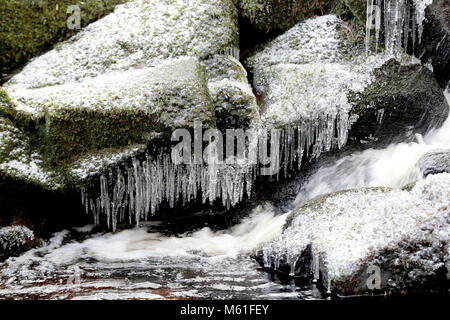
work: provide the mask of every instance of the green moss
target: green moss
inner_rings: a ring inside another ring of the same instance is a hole
[[[53,44],[63,40],[75,34],[78,30],[74,29],[70,31],[67,27],[67,19],[71,16],[67,12],[67,7],[71,5],[77,5],[80,7],[81,19],[81,25],[84,26],[98,19],[113,10],[116,4],[124,2],[124,0],[87,0],[83,1],[71,0],[0,0],[0,76],[1,76],[19,67],[35,56],[41,53],[47,49]]]
[[[330,11],[340,17],[346,21],[350,21],[357,24],[362,27],[365,27],[366,22],[367,10],[367,5],[366,0],[334,0],[331,6]]]
[[[178,60],[153,69],[131,70],[123,74],[124,81],[116,81],[114,85],[109,82],[106,89],[103,78],[96,79],[95,86],[82,84],[74,85],[69,90],[64,86],[58,86],[17,91],[11,88],[9,92],[14,102],[26,105],[27,112],[17,110],[4,91],[1,97],[9,100],[8,116],[25,129],[34,145],[39,146],[39,151],[45,162],[53,166],[61,166],[72,162],[80,157],[105,148],[116,148],[136,144],[147,143],[147,137],[154,132],[165,132],[169,134],[176,128],[192,128],[194,120],[199,120],[207,127],[215,126],[214,110],[206,83],[205,72],[195,58]],[[70,95],[74,89],[78,94]],[[145,85],[141,84],[145,79]]]
[[[424,68],[420,65],[402,65],[394,59],[391,59],[382,66],[374,71],[375,81],[361,93],[353,93],[349,95],[349,101],[354,104],[352,113],[360,115],[365,112],[367,108],[377,111],[382,109],[389,110],[392,108],[402,108],[406,110],[411,104],[420,104],[424,106],[440,104],[442,92],[435,92],[436,96],[432,96],[434,104],[430,103],[430,96],[427,91],[433,91],[436,82],[433,75],[428,69]]]
[[[327,12],[332,0],[240,0],[238,3],[241,16],[250,20],[251,23],[260,31],[268,32],[271,31],[283,31],[288,29],[303,19],[311,17],[315,15],[321,15]]]
[[[215,81],[225,79],[233,80],[241,82],[247,82],[247,72],[239,61],[235,59],[225,55],[215,55],[201,62],[206,70],[206,78],[208,81],[213,80]]]
[[[257,104],[254,96],[247,93],[235,86],[231,85],[226,85],[212,90],[212,97],[215,110],[215,115],[217,120],[217,126],[220,130],[244,128],[245,129],[250,127],[252,122],[258,118]]]
[[[366,22],[367,10],[367,5],[366,0],[345,0],[346,5],[352,13],[353,15],[357,20],[357,21],[360,25],[365,26]]]

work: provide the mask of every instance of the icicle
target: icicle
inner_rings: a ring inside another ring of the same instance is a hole
[[[365,43],[367,53],[369,52],[371,33],[375,23],[375,29],[376,51],[378,51],[379,31],[379,26],[381,22],[381,16],[379,13],[382,6],[384,11],[383,16],[384,20],[385,40],[385,49],[388,54],[408,53],[408,45],[411,39],[413,53],[416,45],[416,33],[418,36],[420,44],[423,31],[423,23],[425,19],[425,8],[432,3],[432,0],[413,0],[413,6],[412,7],[409,0],[376,0],[367,0],[367,12],[366,35]]]

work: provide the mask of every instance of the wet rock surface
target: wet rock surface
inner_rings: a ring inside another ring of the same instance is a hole
[[[448,117],[449,107],[443,92],[432,73],[426,68],[420,64],[402,65],[395,60],[390,60],[373,72],[374,80],[363,92],[352,95],[350,99],[353,105],[351,113],[358,117],[349,132],[349,147],[363,146],[365,148],[386,146],[391,143],[414,140],[416,133],[424,135],[432,129],[440,127]]]
[[[316,0],[312,1],[290,0],[235,0],[239,9],[240,15],[244,18],[249,20],[251,24],[256,30],[264,32],[277,31],[284,31],[288,29],[298,22],[304,19],[312,16],[316,14],[323,14],[327,9],[331,1]]]

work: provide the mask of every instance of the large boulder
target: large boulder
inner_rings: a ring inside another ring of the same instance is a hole
[[[125,208],[138,221],[156,210],[163,201],[169,203],[171,207],[201,198],[200,203],[221,197],[226,205],[234,204],[241,199],[248,170],[225,166],[222,171],[226,178],[209,179],[208,168],[198,165],[175,170],[170,158],[171,133],[177,128],[192,129],[195,120],[201,121],[204,128],[219,127],[252,127],[258,123],[259,115],[255,97],[247,79],[247,73],[239,61],[237,17],[237,9],[231,0],[214,2],[203,0],[193,2],[179,0],[168,3],[164,1],[131,1],[117,8],[113,13],[88,26],[69,40],[31,62],[0,89],[0,117],[15,129],[17,141],[28,146],[27,153],[13,153],[15,162],[19,157],[21,166],[11,160],[6,150],[1,164],[2,176],[0,186],[15,185],[14,191],[7,191],[17,198],[23,196],[23,184],[31,180],[42,191],[57,191],[61,196],[55,207],[66,201],[65,193],[82,192],[82,199],[87,211],[93,213],[97,223],[101,212],[105,213],[107,221],[115,227],[118,220],[122,220]],[[37,171],[29,176],[30,166],[45,171],[46,179],[40,178]],[[10,203],[6,196],[0,198],[0,202]],[[26,194],[42,194],[33,189]],[[51,177],[51,189],[47,181]],[[59,211],[52,207],[47,211]]]
[[[449,106],[443,91],[432,72],[420,64],[404,65],[393,59],[373,71],[374,81],[361,92],[351,94],[349,99],[352,105],[351,114],[357,116],[357,120],[352,126],[349,132],[349,146],[382,147],[392,143],[407,141],[412,141],[417,133],[424,135],[434,128],[439,127],[445,122],[449,113]]]
[[[155,68],[134,69],[122,72],[114,72],[81,82],[30,89],[13,86],[4,87],[12,102],[10,109],[3,111],[13,114],[20,114],[22,118],[26,118],[35,123],[42,140],[42,152],[50,162],[73,161],[76,157],[104,148],[122,147],[130,144],[147,142],[151,133],[158,132],[170,132],[175,128],[193,127],[193,120],[202,121],[207,127],[215,124],[214,110],[210,99],[203,69],[196,58],[181,58],[174,60],[169,60]]]
[[[40,54],[50,46],[69,37],[80,29],[68,27],[68,7],[74,5],[78,6],[80,15],[80,27],[83,27],[107,14],[113,10],[116,5],[124,2],[124,0],[94,0],[84,1],[62,0],[28,0],[24,1],[0,1],[0,8],[1,15],[0,20],[0,78],[25,63],[30,59]]]
[[[30,62],[23,70],[9,81],[7,85],[31,88],[81,81],[88,77],[93,77],[113,71],[123,71],[135,67],[156,66],[167,59],[185,56],[195,56],[203,59],[227,49],[238,46],[239,37],[238,30],[237,10],[232,0],[211,1],[207,0],[191,1],[176,0],[168,2],[163,0],[151,1],[133,0],[116,7],[113,13],[89,25],[67,41],[60,44],[54,49]]]
[[[448,113],[448,106],[442,90],[429,70],[419,65],[402,65],[383,53],[366,57],[362,46],[347,37],[341,20],[333,15],[314,18],[298,24],[282,35],[273,40],[262,49],[248,58],[247,63],[252,73],[256,93],[260,96],[262,122],[268,127],[288,129],[280,147],[287,151],[283,161],[285,167],[291,160],[291,154],[298,162],[306,154],[310,157],[315,157],[334,148],[342,148],[350,138],[353,147],[361,148],[385,146],[399,139],[411,139],[415,133],[426,133],[430,128],[441,125]]]
[[[254,255],[261,265],[285,277],[300,280],[318,280],[321,288],[329,292],[342,295],[350,295],[374,292],[386,292],[401,293],[428,290],[448,290],[449,252],[448,244],[450,232],[448,217],[450,206],[450,174],[445,173],[430,176],[425,180],[417,182],[410,191],[384,188],[367,188],[343,191],[322,196],[305,203],[294,209],[287,219],[282,236],[264,245]]]

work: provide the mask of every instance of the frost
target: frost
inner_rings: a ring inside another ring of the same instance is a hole
[[[5,119],[0,118],[0,173],[10,177],[32,182],[38,185],[42,185],[47,188],[56,189],[60,187],[59,183],[55,179],[55,174],[46,169],[42,164],[42,160],[39,154],[32,151],[29,140],[24,134]]]
[[[106,171],[110,167],[116,164],[136,156],[138,154],[143,153],[146,149],[146,145],[136,145],[134,146],[126,147],[121,150],[117,152],[112,151],[105,155],[101,154],[93,154],[82,158],[71,164],[70,168],[70,172],[77,177],[80,181],[84,181],[90,176],[96,176],[99,172]]]
[[[187,56],[205,57],[237,45],[238,38],[237,19],[237,12],[232,0],[211,1],[207,0],[188,1],[184,0],[157,0],[147,1],[135,0],[117,6],[114,12],[89,25],[69,40],[59,45],[54,49],[30,62],[21,72],[10,80],[7,85],[18,85],[26,87],[38,87],[79,81],[114,71],[123,71],[134,67],[149,66],[157,66],[166,59]]]
[[[248,63],[251,68],[257,72],[259,67],[276,65],[281,63],[286,64],[302,64],[316,62],[336,62],[344,60],[345,56],[341,49],[343,44],[337,28],[340,19],[333,15],[327,15],[310,19],[298,24],[271,42],[260,52],[249,58]]]
[[[348,100],[348,94],[362,92],[373,80],[372,71],[381,66],[388,60],[389,56],[380,54],[367,57],[362,51],[348,43],[340,33],[338,29],[341,21],[334,14],[307,20],[297,25],[271,42],[261,51],[249,58],[248,63],[254,73],[254,85],[263,98],[262,122],[269,127],[284,128],[283,136],[280,140],[280,148],[285,172],[296,160],[300,165],[302,156],[316,157],[325,151],[345,146],[348,136],[348,131],[356,118],[349,113],[352,107]]]
[[[2,247],[6,251],[17,249],[23,247],[29,241],[34,239],[34,235],[32,231],[26,227],[22,226],[10,226],[6,227],[0,228],[0,252]]]
[[[101,214],[105,215],[108,226],[115,230],[118,222],[124,221],[127,212],[130,223],[139,223],[155,213],[163,201],[167,202],[172,209],[179,202],[183,205],[188,202],[197,199],[200,190],[203,204],[207,202],[212,203],[216,200],[221,199],[224,206],[229,207],[234,206],[242,200],[245,193],[250,196],[252,183],[256,173],[254,165],[235,165],[219,164],[215,166],[197,165],[176,165],[172,163],[170,155],[163,153],[156,157],[145,155],[144,160],[134,158],[131,165],[124,170],[118,167],[116,171],[111,170],[106,174],[100,175],[100,194],[97,198],[83,191],[82,197],[87,213],[93,213],[95,223],[99,223]]]
[[[141,111],[145,114],[158,117],[158,121],[169,127],[176,127],[183,124],[195,115],[204,115],[205,113],[198,110],[202,103],[202,89],[201,69],[196,58],[183,57],[166,61],[157,67],[153,68],[136,69],[123,72],[113,72],[77,83],[70,83],[34,89],[25,89],[19,86],[7,87],[5,88],[17,109],[26,112],[30,112],[35,116],[44,114],[49,110],[51,115],[65,109],[77,110],[81,112],[85,110],[93,110],[105,113],[127,111],[134,112]],[[161,95],[166,95],[170,97],[174,88],[178,88],[177,93],[172,100],[185,98],[182,108],[178,107],[177,113],[171,112],[170,98],[161,102]]]

